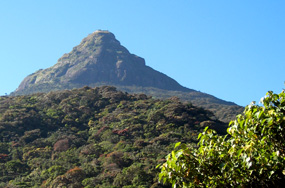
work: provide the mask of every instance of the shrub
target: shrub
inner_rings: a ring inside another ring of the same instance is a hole
[[[178,146],[182,148],[174,151],[167,156],[167,161],[161,166],[161,172],[159,176],[160,181],[171,183],[173,187],[283,187],[282,182],[285,182],[285,145],[284,141],[285,131],[285,96],[284,89],[279,95],[269,91],[266,96],[260,100],[263,106],[259,106],[254,103],[247,106],[243,114],[237,116],[236,120],[231,122],[227,131],[229,135],[223,136],[216,135],[215,131],[205,128],[204,132],[199,134],[199,148],[189,147],[184,144],[176,143],[176,149]]]

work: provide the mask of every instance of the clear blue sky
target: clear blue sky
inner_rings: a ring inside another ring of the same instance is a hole
[[[117,39],[132,53],[145,58],[147,65],[173,78],[184,86],[207,93],[228,101],[232,101],[240,105],[247,105],[253,100],[258,101],[269,89],[279,93],[284,88],[285,72],[285,1],[281,0],[270,1],[266,0],[202,0],[147,0],[143,1],[135,0],[39,0],[0,0],[0,95],[14,91],[25,77],[39,69],[47,68],[55,64],[62,55],[71,51],[73,47],[79,44],[81,40],[89,34],[98,29],[108,30],[114,33]]]

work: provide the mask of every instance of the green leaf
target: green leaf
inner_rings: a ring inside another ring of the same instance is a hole
[[[181,143],[182,142],[177,142],[179,143],[176,143],[174,148],[177,148]]]
[[[202,133],[199,133],[198,137],[198,141],[201,137],[202,135]]]
[[[238,149],[237,156],[239,158],[243,150],[244,149],[240,149],[239,151]]]

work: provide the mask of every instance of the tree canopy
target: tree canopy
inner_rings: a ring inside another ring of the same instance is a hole
[[[284,140],[285,130],[285,95],[284,90],[279,94],[275,94],[270,90],[265,97],[261,99],[261,106],[255,104],[254,102],[247,106],[242,114],[237,116],[235,120],[230,122],[227,132],[228,134],[224,136],[217,135],[215,131],[207,128],[198,136],[199,142],[197,147],[179,143],[175,144],[176,149],[169,154],[165,163],[159,166],[161,169],[159,176],[160,182],[172,184],[172,187],[283,187],[282,183],[285,179],[285,144]]]
[[[175,98],[164,100],[155,99],[144,94],[130,94],[116,90],[116,88],[105,86],[106,87],[92,88],[86,87],[79,89],[12,97],[4,96],[0,98],[0,187],[26,188],[50,187],[99,188],[134,188],[141,187],[163,188],[170,187],[159,184],[157,179],[159,171],[155,166],[165,160],[165,156],[171,151],[176,142],[181,141],[189,143],[197,143],[197,135],[203,131],[205,127],[210,125],[220,133],[226,132],[226,124],[217,120],[212,113],[201,108],[196,107],[189,103],[184,103]]]

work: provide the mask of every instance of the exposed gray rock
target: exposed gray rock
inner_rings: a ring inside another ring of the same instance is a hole
[[[34,86],[45,84],[55,84],[59,85],[68,83],[75,84],[82,86],[97,83],[105,83],[109,85],[135,86],[152,87],[169,90],[184,91],[192,91],[184,87],[179,84],[173,79],[164,74],[157,71],[148,66],[145,65],[145,60],[142,58],[130,53],[125,47],[124,48],[111,32],[98,30],[83,39],[81,43],[77,46],[69,53],[62,56],[55,65],[47,69],[41,70],[25,78],[16,91],[15,94],[19,93],[25,89],[25,94],[37,92],[41,92],[40,86],[38,90]],[[33,90],[29,90],[33,85]]]

